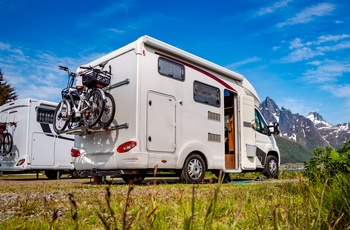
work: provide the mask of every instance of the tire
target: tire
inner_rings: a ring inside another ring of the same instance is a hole
[[[105,92],[106,99],[102,115],[99,122],[100,125],[106,128],[111,124],[114,118],[115,112],[115,101],[113,97],[110,93]]]
[[[83,114],[84,123],[88,126],[92,127],[96,125],[99,121],[102,115],[104,106],[104,101],[101,92],[100,92],[97,90],[92,90],[87,96],[87,101],[89,105],[89,106],[86,110],[82,112]]]
[[[85,178],[88,176],[85,175],[85,171],[81,170],[74,170],[72,173],[72,177],[75,178]]]
[[[263,171],[263,175],[267,177],[268,178],[277,178],[278,176],[279,167],[278,166],[278,161],[276,157],[272,155],[268,155],[265,165],[265,167]]]
[[[134,184],[139,185],[144,179],[146,177],[140,174],[124,174],[120,176],[122,177],[122,178],[125,183],[130,184]]]
[[[52,180],[57,179],[59,179],[62,175],[62,173],[54,170],[47,170],[46,169],[45,174],[47,178]],[[57,178],[57,173],[59,173],[58,177]]]
[[[206,170],[206,166],[204,161],[202,157],[198,154],[191,154],[186,160],[182,169],[181,175],[180,176],[180,180],[185,183],[199,183],[204,179]]]
[[[66,128],[69,122],[69,116],[71,109],[71,107],[69,103],[65,100],[64,100],[60,102],[56,107],[54,115],[53,124],[54,131],[58,134],[62,133]]]
[[[4,133],[3,136],[3,141],[2,145],[3,149],[3,156],[9,154],[11,152],[13,145],[13,138],[11,134],[9,133]]]

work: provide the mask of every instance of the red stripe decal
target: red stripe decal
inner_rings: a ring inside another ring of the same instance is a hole
[[[180,63],[197,71],[211,78],[219,83],[228,89],[233,90],[231,91],[237,92],[232,87],[221,79],[210,73],[204,70],[190,64],[176,59],[160,53],[156,52],[155,53],[159,55],[167,58],[176,62]]]

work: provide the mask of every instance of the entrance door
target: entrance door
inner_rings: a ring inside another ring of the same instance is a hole
[[[174,97],[169,95],[162,94],[157,92],[148,92],[147,123],[147,148],[149,151],[166,152],[175,152],[176,144],[175,140],[176,124],[176,119],[175,115],[176,107],[176,102]]]
[[[235,126],[235,94],[225,89],[224,93],[224,97],[225,119],[225,168],[228,169],[232,169],[236,168],[236,155],[237,155],[235,151],[236,147],[235,138],[237,130]]]
[[[253,127],[255,120],[255,115],[254,98],[250,96],[246,95],[240,95],[240,112],[241,144],[241,166],[243,170],[248,170],[256,169],[256,143],[255,130]]]

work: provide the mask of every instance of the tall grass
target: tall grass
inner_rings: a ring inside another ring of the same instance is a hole
[[[265,182],[254,182],[242,185],[216,183],[216,184],[154,184],[135,186],[137,185],[100,185],[86,184],[62,187],[58,186],[51,186],[31,189],[0,193],[0,229],[136,229],[298,229],[346,229],[349,225],[349,195],[350,181],[346,178],[340,178],[332,185],[328,183],[316,184],[310,183],[300,176],[297,181],[281,183],[277,180],[269,180]]]

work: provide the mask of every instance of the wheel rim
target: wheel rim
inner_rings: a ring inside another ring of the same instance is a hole
[[[277,171],[277,162],[276,161],[272,159],[269,163],[269,171],[273,174],[275,174]]]
[[[62,103],[60,106],[60,110],[58,112],[57,116],[55,118],[55,125],[56,129],[60,131],[64,129],[65,127],[65,125],[68,119],[68,109],[66,103]]]
[[[203,168],[202,163],[197,159],[193,159],[189,162],[188,167],[188,174],[190,178],[195,179],[199,179],[201,177]]]

